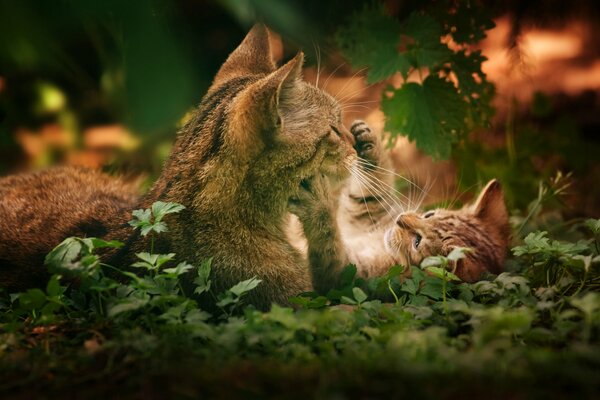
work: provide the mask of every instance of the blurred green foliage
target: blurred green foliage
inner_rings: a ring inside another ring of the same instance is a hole
[[[0,173],[9,172],[22,157],[21,147],[16,144],[15,133],[20,127],[34,130],[50,122],[57,122],[72,135],[76,147],[83,147],[82,131],[91,126],[119,123],[141,138],[141,148],[116,157],[109,168],[130,173],[148,172],[155,177],[167,155],[178,124],[203,96],[219,66],[255,21],[263,21],[284,38],[284,58],[292,56],[299,47],[306,51],[309,66],[321,58],[325,63],[340,49],[355,69],[365,68],[368,82],[382,81],[397,73],[404,78],[417,75],[418,81],[384,90],[381,106],[386,115],[386,130],[407,136],[426,152],[437,157],[451,157],[459,167],[461,190],[495,177],[504,183],[510,204],[523,210],[536,195],[538,180],[550,178],[558,168],[584,175],[593,167],[599,146],[579,129],[578,121],[557,107],[551,98],[538,93],[530,109],[522,115],[517,104],[509,111],[504,131],[491,134],[496,139],[501,135],[503,143],[489,146],[490,117],[494,114],[491,102],[495,90],[480,69],[485,55],[469,47],[484,37],[496,8],[484,7],[480,1],[390,1],[386,2],[294,0],[288,1],[264,0],[185,0],[95,1],[91,0],[1,1],[0,6]],[[39,164],[49,165],[60,155],[48,154]],[[449,46],[448,37],[457,45]]]

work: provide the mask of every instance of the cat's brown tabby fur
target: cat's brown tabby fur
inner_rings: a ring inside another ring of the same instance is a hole
[[[187,209],[168,218],[169,231],[156,246],[160,252],[175,252],[178,259],[197,265],[212,256],[214,281],[218,291],[255,276],[263,281],[250,295],[249,300],[259,308],[268,308],[272,302],[286,304],[289,297],[312,288],[309,266],[303,255],[287,241],[285,231],[289,216],[287,209],[289,199],[304,179],[317,174],[327,174],[333,181],[347,176],[347,166],[357,156],[352,146],[353,138],[341,123],[339,106],[332,97],[301,79],[302,53],[278,69],[272,61],[267,30],[263,25],[256,25],[220,69],[192,119],[182,130],[160,177],[148,194],[138,201],[130,188],[99,173],[71,168],[64,168],[0,179],[0,283],[10,291],[40,284],[44,276],[43,256],[65,237],[73,235],[93,235],[124,241],[125,247],[107,261],[126,266],[136,251],[148,250],[148,243],[126,225],[132,209],[149,207],[156,200],[182,203]]]

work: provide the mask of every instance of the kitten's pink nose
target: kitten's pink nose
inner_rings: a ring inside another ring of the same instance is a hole
[[[416,214],[412,213],[402,213],[397,217],[396,222],[396,223],[400,228],[405,229],[411,229],[415,227],[417,225],[418,221],[418,217]]]

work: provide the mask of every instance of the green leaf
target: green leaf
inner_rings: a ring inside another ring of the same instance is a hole
[[[445,267],[448,263],[448,261],[445,257],[441,256],[428,256],[420,264],[421,268],[425,269],[433,267],[441,266]]]
[[[452,53],[445,43],[440,42],[443,34],[440,24],[431,16],[415,12],[413,12],[403,24],[401,29],[402,33],[411,39],[407,44],[407,55],[416,68],[426,67],[430,68],[442,65],[449,60]]]
[[[41,289],[36,288],[30,289],[23,293],[19,297],[19,304],[23,309],[32,310],[40,310],[44,305],[47,301],[46,295]]]
[[[443,295],[443,283],[441,280],[433,278],[426,279],[425,285],[419,290],[419,294],[430,298],[436,300],[442,299]],[[431,267],[434,268],[436,267]]]
[[[587,219],[585,222],[585,224],[593,233],[597,235],[600,234],[600,219]]]
[[[418,286],[413,279],[408,279],[402,284],[401,289],[403,291],[412,295],[416,295],[416,294],[418,290]]]
[[[341,303],[349,305],[356,305],[357,303],[355,300],[350,298],[346,296],[341,296],[340,300],[341,302]]]
[[[448,281],[452,280],[455,281],[461,281],[461,279],[457,276],[451,272],[447,271],[446,269],[434,266],[428,266],[430,267],[425,267],[427,272],[440,279],[444,279]]]
[[[400,25],[395,19],[388,15],[382,5],[368,7],[352,15],[349,21],[339,29],[336,35],[336,41],[342,52],[350,61],[353,66],[359,68],[369,68],[366,79],[371,83],[381,81],[399,71],[405,78],[408,74],[410,64],[407,58],[398,51],[400,36]]]
[[[240,297],[258,286],[262,281],[254,277],[247,280],[240,282],[229,289],[230,292],[234,294],[238,297]]]
[[[470,248],[462,247],[455,247],[446,257],[448,260],[453,261],[457,261],[466,257],[466,253],[471,251],[471,249]]]
[[[109,306],[108,311],[108,316],[111,317],[121,314],[125,312],[137,310],[143,307],[150,301],[146,298],[129,297],[119,301],[119,302]]]
[[[167,268],[163,270],[164,273],[173,275],[174,276],[178,276],[184,274],[194,268],[192,265],[185,262],[180,262],[176,267],[172,268]]]
[[[345,287],[351,285],[356,275],[357,269],[355,265],[351,264],[348,264],[343,270],[340,275],[339,286],[340,287]]]
[[[170,202],[166,202],[158,201],[154,203],[153,202],[151,210],[156,222],[160,222],[166,214],[178,213],[186,208],[184,206],[178,203]]]
[[[106,241],[101,239],[95,238],[88,238],[91,242],[94,249],[103,248],[120,248],[125,244],[117,240]]]
[[[60,280],[61,276],[56,274],[51,277],[46,286],[46,293],[50,296],[58,296],[62,294],[66,289],[60,285]]]
[[[401,134],[416,142],[417,146],[428,154],[436,158],[449,158],[452,143],[466,133],[466,104],[456,90],[452,83],[430,74],[421,85],[414,83],[406,83],[399,89],[386,91],[382,100],[382,108],[386,116],[385,127],[394,135]]]
[[[71,237],[64,240],[49,253],[45,256],[45,264],[50,268],[70,267],[79,256],[84,244],[77,238]]]
[[[199,294],[209,291],[211,286],[210,275],[211,271],[212,257],[202,262],[202,263],[197,270],[197,276],[194,281],[194,283],[196,286],[194,293]]]
[[[359,304],[367,300],[367,296],[362,289],[358,288],[359,287],[354,287],[352,290],[354,298],[357,302]]]

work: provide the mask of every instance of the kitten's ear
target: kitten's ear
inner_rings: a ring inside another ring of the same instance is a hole
[[[213,85],[222,83],[234,77],[259,74],[267,74],[275,71],[275,65],[272,58],[271,53],[268,30],[264,24],[256,23],[239,46],[232,52],[216,74]]]
[[[502,227],[508,224],[508,214],[501,185],[499,181],[493,178],[485,187],[480,194],[477,200],[472,206],[473,214],[479,219],[497,226]]]

